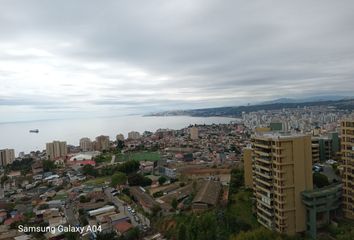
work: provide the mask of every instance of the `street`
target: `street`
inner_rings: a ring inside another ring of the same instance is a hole
[[[109,200],[117,207],[119,211],[126,214],[130,219],[132,224],[135,226],[148,225],[146,226],[150,227],[150,220],[140,213],[136,212],[136,216],[140,219],[140,223],[136,221],[135,220],[134,215],[129,211],[128,210],[128,205],[123,201],[119,199],[119,198],[112,195],[111,191],[115,189],[108,187],[110,188],[106,188],[104,191]]]

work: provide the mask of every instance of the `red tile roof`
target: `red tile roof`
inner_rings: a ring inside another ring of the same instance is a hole
[[[132,228],[133,228],[133,225],[130,223],[126,221],[124,221],[117,223],[115,226],[116,230],[120,233],[122,234],[126,232]]]

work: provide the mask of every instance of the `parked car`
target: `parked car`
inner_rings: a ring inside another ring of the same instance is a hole
[[[316,172],[322,172],[323,171],[323,167],[316,165],[313,166],[313,171]]]
[[[331,160],[327,160],[326,163],[332,165],[333,164],[337,164],[337,161],[330,159]]]

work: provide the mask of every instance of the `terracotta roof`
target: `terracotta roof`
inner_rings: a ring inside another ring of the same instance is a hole
[[[132,228],[133,228],[133,225],[130,223],[126,221],[124,221],[117,223],[115,226],[116,230],[122,234],[126,232]]]
[[[20,221],[24,219],[24,217],[22,215],[18,214],[16,215],[12,218],[10,218],[5,220],[4,225],[11,225],[12,223]]]

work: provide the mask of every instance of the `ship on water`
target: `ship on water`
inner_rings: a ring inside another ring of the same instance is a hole
[[[32,130],[28,131],[31,133],[39,133],[39,129],[34,129]]]

